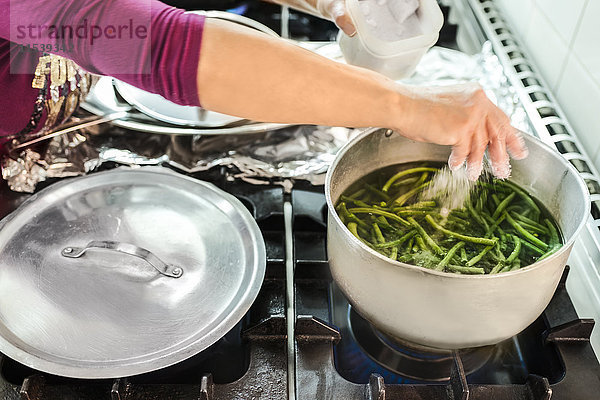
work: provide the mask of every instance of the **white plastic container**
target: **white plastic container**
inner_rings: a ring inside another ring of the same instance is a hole
[[[420,0],[420,6],[416,13],[419,21],[421,33],[405,39],[394,41],[386,41],[374,35],[359,7],[359,0],[346,0],[346,6],[349,14],[355,25],[357,33],[352,38],[341,32],[338,36],[338,41],[343,55],[347,63],[377,71],[395,80],[410,76],[414,71],[419,61],[429,48],[433,46],[437,40],[443,23],[443,15],[436,0]]]

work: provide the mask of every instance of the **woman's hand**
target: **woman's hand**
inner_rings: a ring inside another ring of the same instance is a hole
[[[316,0],[316,7],[318,11],[323,17],[332,21],[348,36],[352,36],[356,34],[356,29],[346,8],[344,0]]]
[[[352,36],[356,33],[356,29],[346,8],[345,4],[345,0],[265,0],[265,1],[288,6],[307,13],[330,20],[336,24],[347,36]]]
[[[494,175],[503,179],[508,178],[510,174],[509,153],[515,160],[527,158],[528,151],[519,132],[511,126],[509,118],[489,100],[479,84],[470,83],[458,85],[439,87],[403,87],[399,90],[410,99],[403,110],[398,113],[401,120],[395,128],[404,135],[415,140],[423,141],[452,146],[452,150],[448,163],[451,169],[460,168],[466,161],[468,175],[471,180],[476,180],[482,172],[482,160],[487,147]]]

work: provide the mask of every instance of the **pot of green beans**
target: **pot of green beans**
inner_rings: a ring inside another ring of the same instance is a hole
[[[531,153],[526,160],[512,161],[512,176],[507,180],[484,178],[469,186],[469,196],[457,206],[450,208],[440,199],[425,195],[435,176],[448,160],[450,147],[412,141],[383,129],[371,129],[352,139],[338,154],[327,175],[325,188],[328,208],[328,257],[333,279],[356,310],[379,329],[393,336],[426,346],[447,349],[467,348],[495,344],[520,332],[535,320],[548,304],[557,286],[575,239],[587,220],[590,205],[587,187],[575,169],[558,153],[530,135],[523,137]]]

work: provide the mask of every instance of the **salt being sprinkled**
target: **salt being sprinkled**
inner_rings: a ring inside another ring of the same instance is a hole
[[[452,171],[447,167],[442,168],[435,174],[427,188],[422,192],[421,197],[422,201],[431,200],[436,200],[441,208],[440,212],[444,218],[454,209],[462,208],[466,202],[470,200],[471,194],[476,185],[476,181],[472,181],[468,177],[467,167],[463,166]],[[486,156],[484,159],[482,177],[479,179],[487,179],[491,177],[491,168]]]

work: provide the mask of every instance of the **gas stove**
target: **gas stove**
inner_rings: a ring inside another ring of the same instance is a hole
[[[565,287],[567,269],[552,301],[541,317],[519,335],[497,345],[456,351],[440,351],[413,345],[383,334],[352,309],[331,278],[326,255],[326,203],[322,188],[299,183],[289,194],[277,186],[258,186],[227,179],[224,169],[220,168],[191,176],[213,183],[240,199],[256,219],[265,239],[268,259],[265,279],[259,296],[245,317],[227,334],[207,350],[179,364],[143,375],[110,380],[82,380],[59,377],[33,370],[4,356],[0,356],[0,399],[91,399],[162,399],[166,400],[209,399],[433,399],[595,399],[600,391],[600,367],[588,340],[595,322],[577,316]],[[2,216],[18,205],[28,195],[15,194],[2,185]]]
[[[114,399],[217,400],[246,399],[399,399],[405,400],[488,399],[503,400],[596,399],[600,390],[600,365],[590,343],[594,321],[580,316],[594,315],[600,309],[581,299],[594,299],[593,274],[600,256],[599,248],[600,190],[596,172],[559,109],[520,49],[491,1],[473,0],[443,1],[446,23],[438,44],[475,53],[485,40],[492,40],[495,50],[505,67],[512,66],[516,70],[507,74],[523,98],[531,121],[541,139],[551,144],[571,160],[588,182],[596,210],[575,249],[551,303],[540,317],[520,334],[497,345],[456,351],[441,351],[411,344],[380,332],[354,310],[332,280],[327,261],[326,240],[326,207],[323,187],[297,181],[289,192],[276,185],[255,185],[234,179],[221,167],[193,174],[194,178],[210,182],[240,199],[256,219],[265,240],[267,253],[266,276],[259,295],[247,314],[232,330],[207,350],[179,364],[143,375],[106,380],[82,380],[59,377],[31,369],[0,354],[0,400]],[[252,17],[253,12],[263,17],[257,19],[279,32],[282,28],[280,8],[274,5],[228,1],[226,7]],[[11,192],[0,183],[0,218],[14,209],[29,196]],[[307,38],[302,32],[316,30],[311,17],[301,14],[305,27],[296,31],[289,20],[290,36],[298,39]],[[325,29],[309,40],[332,40],[336,32],[332,27],[333,36]],[[46,181],[39,189],[54,182]]]

